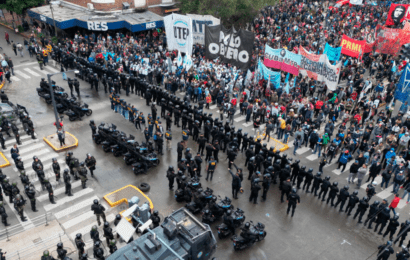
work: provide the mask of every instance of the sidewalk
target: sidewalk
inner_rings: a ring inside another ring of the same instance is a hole
[[[78,146],[78,139],[73,135],[66,131],[65,132],[65,145],[61,146],[57,135],[55,132],[54,134],[44,137],[43,139],[54,151],[59,152],[69,149],[74,148]]]
[[[47,227],[44,225],[30,229],[24,232],[11,237],[9,241],[5,240],[0,241],[1,248],[3,252],[7,252],[6,259],[11,260],[19,259],[30,260],[37,260],[41,258],[44,250],[49,250],[50,254],[55,258],[57,257],[56,248],[57,243],[61,242],[64,244],[64,248],[70,253],[76,250],[74,245],[64,231],[57,220],[52,220]]]

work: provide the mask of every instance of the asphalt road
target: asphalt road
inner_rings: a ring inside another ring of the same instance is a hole
[[[233,205],[244,210],[246,219],[264,223],[266,227],[267,235],[265,240],[242,252],[234,252],[232,242],[228,239],[218,241],[218,248],[215,256],[219,259],[333,259],[376,259],[376,246],[388,241],[349,217],[309,194],[299,191],[301,201],[293,218],[286,214],[287,203],[280,203],[280,193],[277,185],[273,185],[269,191],[267,201],[255,205],[248,202],[250,191],[250,184],[246,179],[248,173],[245,169],[244,194],[239,194],[239,199],[233,201]],[[94,217],[89,215],[89,204],[95,196],[101,199],[104,195],[128,184],[137,185],[142,182],[148,182],[152,188],[147,194],[153,202],[157,210],[164,216],[185,205],[175,201],[173,192],[168,190],[168,182],[165,176],[168,165],[176,166],[176,145],[181,137],[181,128],[173,128],[173,149],[160,156],[161,164],[157,167],[150,170],[147,175],[134,176],[131,166],[126,166],[121,157],[116,158],[110,153],[106,153],[92,141],[89,120],[93,119],[98,125],[100,122],[113,123],[123,132],[135,135],[138,142],[143,140],[143,134],[121,116],[110,109],[108,95],[101,90],[97,93],[89,87],[88,83],[81,81],[81,100],[89,105],[93,112],[91,116],[75,122],[64,121],[65,129],[76,136],[79,141],[79,146],[73,150],[75,156],[83,160],[89,152],[97,158],[96,179],[90,178],[87,189],[83,190],[78,185],[74,190],[74,197],[67,199],[63,192],[57,195],[57,205],[51,205],[46,194],[39,189],[38,195],[43,199],[38,201],[39,213],[34,213],[26,205],[26,212],[33,226],[37,224],[45,213],[50,212],[60,221],[67,234],[71,237],[79,232],[87,230],[88,226],[96,223]],[[26,106],[33,118],[39,139],[36,143],[29,138],[23,140],[21,150],[26,149],[22,155],[27,169],[31,169],[32,156],[38,153],[44,164],[51,162],[51,157],[57,157],[60,161],[64,161],[64,153],[55,154],[40,138],[55,132],[52,106],[48,105],[37,95],[36,90],[39,86],[40,78],[45,76],[44,71],[52,73],[53,69],[59,71],[59,67],[48,66],[41,73],[34,58],[30,58],[27,52],[23,58],[16,56],[2,37],[0,44],[8,55],[14,58],[14,62],[17,80],[13,77],[13,84],[8,84],[3,88],[12,102]],[[216,195],[231,197],[231,177],[227,169],[226,155],[220,152],[220,160],[213,181],[201,180],[203,187],[211,187]],[[314,168],[316,173],[318,167],[319,159],[311,155],[311,151],[304,149],[296,157],[301,160],[301,165]],[[324,169],[324,176],[329,175],[332,181],[339,181],[339,187],[345,186],[348,170],[341,174],[335,171],[336,165],[332,164]],[[124,99],[133,104],[147,115],[150,111],[141,98],[134,95],[127,97],[123,94]],[[31,224],[20,223],[14,211],[8,205],[9,221],[13,226],[20,226],[19,231],[30,229]],[[13,165],[3,170],[10,178],[11,182],[16,181],[22,190],[21,184]],[[404,202],[399,210],[401,223],[408,218],[409,211]],[[377,187],[379,198],[375,196],[372,200],[385,198],[392,200],[391,193],[383,192]],[[252,132],[251,126],[242,125],[246,122],[242,120],[235,122],[237,128],[243,128],[245,132]],[[54,75],[53,79],[61,86],[68,90],[67,82]],[[56,191],[64,186],[55,184],[55,179],[49,168],[48,173]],[[239,167],[243,167],[245,157],[242,153],[235,161]],[[21,37],[9,32],[11,40],[23,42]],[[5,153],[9,157],[13,141],[9,141]],[[197,145],[190,140],[188,146],[197,151]],[[358,190],[360,197],[364,196],[366,190],[362,188]],[[290,149],[286,152],[291,158],[294,150]],[[0,233],[5,230],[0,225]],[[349,191],[354,191],[353,185]],[[215,108],[212,112],[217,115]]]

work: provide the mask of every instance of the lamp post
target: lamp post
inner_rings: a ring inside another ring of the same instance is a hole
[[[54,27],[55,33],[54,31],[54,36],[58,37],[57,36],[57,28],[55,22],[53,11],[52,5],[54,4],[58,4],[60,2],[50,2],[50,8],[52,16]]]
[[[55,75],[70,72],[75,72],[75,70],[69,70],[71,71],[60,72],[51,74],[47,74],[48,82],[50,90],[50,94],[52,101],[55,117],[56,123],[55,121],[56,125],[57,131],[60,125],[59,115],[57,111],[56,104],[54,96],[54,91],[51,80],[51,77]]]

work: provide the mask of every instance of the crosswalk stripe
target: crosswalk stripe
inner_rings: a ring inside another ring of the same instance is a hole
[[[89,233],[91,229],[95,224],[96,223],[93,223],[78,230],[74,232],[69,235],[70,238],[75,239],[76,234],[80,233],[81,234],[85,234]],[[107,222],[111,222],[114,221],[115,217],[115,215],[113,214],[111,214],[107,216],[106,217]]]
[[[213,110],[217,108],[217,105],[213,105],[208,108],[211,110]]]
[[[29,168],[29,170],[26,170],[26,175],[30,177],[28,178],[31,178],[35,176],[37,176],[35,172],[30,166],[26,166],[25,169]],[[52,162],[48,163],[43,163],[47,160],[42,160],[45,172],[49,170],[51,171]],[[60,164],[61,172],[66,168],[68,168],[68,167],[63,160],[58,160],[59,164]],[[54,156],[52,153],[51,155]],[[52,157],[49,159],[54,158]]]
[[[22,161],[25,161],[31,158],[31,160],[33,156],[37,156],[38,157],[43,154],[49,153],[50,151],[47,147],[46,149],[42,149],[34,152],[35,153],[31,153],[21,157]]]
[[[23,72],[18,70],[16,70],[15,73],[22,77],[26,79],[30,79],[31,77],[27,75]]]
[[[382,199],[385,199],[392,195],[393,187],[395,185],[390,185],[389,187],[382,191],[376,194],[376,196]]]
[[[24,149],[20,149],[19,153],[20,155],[24,154],[33,150],[35,150],[39,148],[43,147],[46,145],[43,143],[39,143],[28,147]],[[35,140],[30,140],[29,142],[33,141],[37,141]]]
[[[73,218],[66,222],[61,225],[66,229],[70,228],[80,223],[85,220],[89,219],[90,218],[95,215],[94,214],[91,210],[77,217]]]
[[[401,199],[399,202],[399,203],[397,207],[399,209],[405,208],[403,207],[407,205],[406,201],[407,203],[407,200],[403,199]]]
[[[48,70],[54,73],[56,73],[60,72],[60,71],[50,67],[51,66],[45,66],[44,69]]]
[[[5,142],[6,147],[7,145],[16,143],[16,141],[14,137],[11,137],[12,139],[5,141]],[[30,136],[26,134],[27,135],[21,135],[20,137],[20,141],[24,140],[31,137],[32,136]]]
[[[29,140],[28,140],[24,142],[23,141],[21,145],[18,145],[19,150],[19,154],[25,153],[25,150],[27,149],[21,149],[21,148],[31,144],[34,143],[35,143],[39,140],[35,139],[31,139]],[[11,153],[5,152],[4,155],[9,158],[11,158]],[[44,144],[43,145],[44,147]],[[30,146],[29,147],[30,149]]]
[[[246,123],[242,124],[242,125],[247,127],[253,124],[253,122],[250,122]]]
[[[46,75],[49,74],[47,71],[42,70],[38,67],[36,67],[32,68],[39,72]]]
[[[16,81],[17,82],[21,80],[19,78],[15,76],[12,76],[10,77],[11,81]]]
[[[40,75],[28,68],[23,69],[29,73],[34,76],[39,77]]]
[[[54,190],[54,196],[55,196],[65,193],[65,187],[64,187]],[[48,200],[48,194],[45,194],[40,196],[36,199],[41,202],[42,201]],[[72,190],[76,188],[81,186],[81,181],[77,181],[73,183],[72,184]]]
[[[74,196],[69,197],[65,197],[56,201],[56,204],[49,204],[44,206],[45,211],[47,211],[47,212],[65,204],[80,197],[93,192],[94,190],[90,188],[87,188],[73,194]]]
[[[36,184],[35,187],[36,190],[42,190],[41,184],[40,184],[38,176],[35,173],[30,179],[32,184]],[[51,171],[47,171],[49,172],[45,172],[45,176],[44,177],[45,179],[49,179],[53,177],[55,174]]]
[[[308,156],[305,158],[311,161],[318,159],[318,155],[316,154],[312,154]]]
[[[246,116],[241,116],[239,117],[234,119],[235,122],[239,122],[245,120],[246,118]]]
[[[93,202],[96,198],[97,200],[100,199],[96,196],[92,196],[94,197],[88,198],[70,207],[60,211],[54,214],[54,215],[56,218],[57,219],[67,216],[77,211],[93,204]]]
[[[296,153],[301,154],[302,154],[310,150],[310,148],[308,147],[301,147],[303,148],[298,148],[296,152]]]

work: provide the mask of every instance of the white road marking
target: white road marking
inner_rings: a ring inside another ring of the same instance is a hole
[[[29,73],[34,76],[39,77],[40,75],[28,68],[23,69]]]
[[[94,200],[97,199],[97,200],[100,199],[96,196],[93,196],[93,197],[86,199],[76,204],[75,205],[58,212],[55,215],[56,218],[59,219],[70,214],[71,214],[76,211],[92,205]]]
[[[65,197],[56,201],[56,204],[49,204],[44,206],[45,211],[49,211],[60,206],[64,205],[64,204],[76,199],[87,194],[94,192],[94,190],[90,188],[87,188],[73,194],[73,196],[69,197]]]

